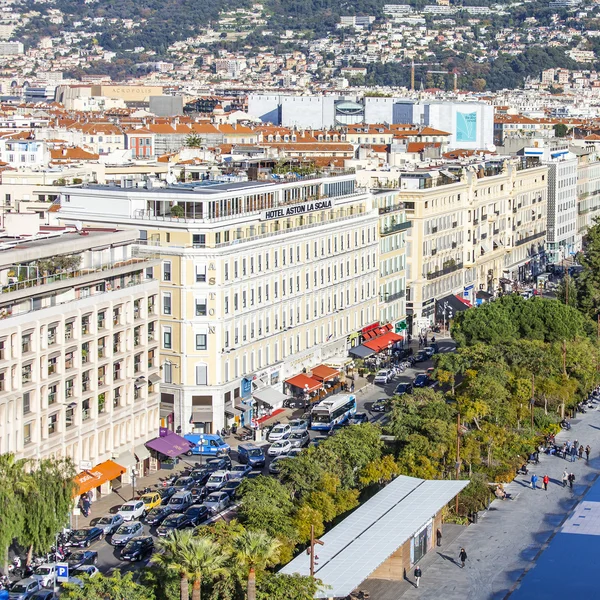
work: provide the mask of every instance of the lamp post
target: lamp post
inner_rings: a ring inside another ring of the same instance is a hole
[[[131,473],[132,489],[132,500],[136,499],[135,498],[135,496],[136,475],[137,475],[135,467],[132,467]]]
[[[305,400],[305,407],[306,409],[309,405],[309,388],[308,384],[305,384],[304,388]]]

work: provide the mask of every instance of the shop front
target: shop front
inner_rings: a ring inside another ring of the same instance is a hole
[[[277,411],[283,408],[289,396],[272,387],[268,386],[255,390],[252,396],[254,401],[255,413],[255,419],[257,420],[272,414],[275,411]]]
[[[168,467],[166,465],[175,465],[178,457],[188,452],[194,445],[193,443],[165,428],[160,428],[158,437],[145,443],[147,447],[156,453],[156,457],[160,464],[160,468]]]
[[[285,381],[285,387],[289,396],[295,400],[301,406],[307,407],[311,404],[320,400],[320,392],[323,388],[323,382],[313,378],[306,374],[302,373],[290,378]]]
[[[127,468],[111,460],[107,460],[89,469],[85,469],[75,477],[75,495],[79,496],[87,492],[93,501],[97,499],[101,496],[109,493],[114,489],[120,489],[122,482],[122,476],[126,473]]]

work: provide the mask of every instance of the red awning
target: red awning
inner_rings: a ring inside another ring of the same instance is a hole
[[[363,345],[377,352],[387,349],[390,343],[393,344],[402,340],[403,338],[399,335],[393,332],[389,332],[373,340],[367,341]]]
[[[305,391],[308,389],[309,392],[319,389],[322,385],[322,382],[318,380],[308,376],[304,374],[299,374],[285,381],[287,384]]]
[[[340,375],[339,371],[323,364],[312,369],[311,377],[324,382],[334,379]]]

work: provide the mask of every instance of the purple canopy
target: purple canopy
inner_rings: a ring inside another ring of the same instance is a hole
[[[193,443],[174,433],[169,431],[165,436],[161,430],[161,436],[146,443],[146,446],[164,455],[174,458],[189,451],[189,449],[195,445]]]

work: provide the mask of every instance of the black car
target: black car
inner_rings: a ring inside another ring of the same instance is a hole
[[[190,518],[191,522],[195,526],[203,522],[211,516],[208,509],[206,506],[198,504],[199,505],[192,505],[185,511],[184,515]]]
[[[384,412],[388,410],[389,410],[389,403],[387,399],[382,399],[375,402],[374,402],[371,408],[371,411],[376,412]]]
[[[227,456],[212,458],[207,461],[206,466],[210,469],[211,473],[216,471],[223,470],[227,471],[231,468],[232,464],[231,457]]]
[[[177,492],[187,490],[196,485],[196,481],[190,476],[182,476],[175,481],[173,485]]]
[[[102,540],[105,534],[103,529],[98,527],[88,527],[73,531],[69,539],[68,544],[69,546],[80,547],[87,547],[98,540]]]
[[[160,525],[165,518],[171,514],[172,514],[172,510],[167,506],[161,506],[153,508],[149,511],[143,520],[147,524],[152,526],[156,526]]]
[[[142,560],[146,556],[152,553],[154,549],[154,542],[152,537],[141,537],[129,541],[121,551],[120,558],[124,560],[133,562]]]
[[[171,497],[175,494],[177,490],[172,486],[165,487],[159,488],[158,487],[157,491],[160,495],[162,499],[161,505],[167,505]]]
[[[423,388],[427,386],[429,382],[429,377],[425,374],[420,374],[415,377],[415,378],[413,382],[414,387],[417,388]]]
[[[83,566],[92,565],[96,565],[98,560],[98,554],[96,551],[82,550],[78,550],[71,553],[66,560],[70,570],[73,570],[79,567]]]
[[[409,383],[403,382],[405,383],[399,383],[396,387],[394,393],[394,394],[399,395],[407,394],[412,393],[413,389],[413,386]]]
[[[367,423],[369,420],[368,415],[365,413],[357,413],[351,417],[350,422],[352,424],[358,424]]]
[[[194,487],[189,490],[192,496],[192,501],[194,504],[202,502],[208,494],[205,487]]]
[[[157,529],[157,534],[159,537],[163,537],[167,536],[176,530],[180,530],[188,527],[192,527],[193,523],[190,517],[184,513],[178,513],[169,515]]]
[[[225,492],[229,495],[232,500],[236,497],[236,491],[239,486],[243,483],[239,480],[231,480],[222,487],[220,491]]]
[[[195,485],[203,485],[207,482],[210,477],[212,473],[211,469],[205,466],[195,469],[190,473],[190,477],[195,480]]]
[[[429,357],[426,352],[422,351],[420,351],[415,355],[414,359],[414,363],[423,362],[429,360]]]

